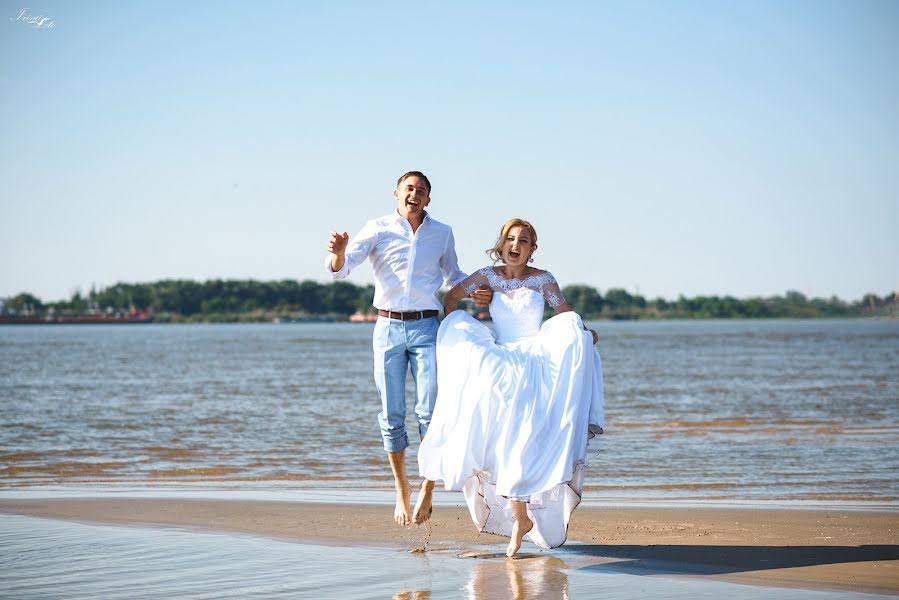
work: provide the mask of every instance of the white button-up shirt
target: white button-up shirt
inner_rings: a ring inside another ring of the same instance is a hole
[[[413,233],[410,223],[395,210],[392,214],[367,222],[356,236],[348,243],[343,267],[335,273],[331,267],[331,254],[326,259],[326,269],[334,279],[342,279],[367,258],[371,260],[375,281],[375,291],[373,305],[379,309],[401,312],[408,312],[433,309],[438,310],[443,309],[436,293],[442,285],[451,287],[465,278],[466,274],[459,269],[452,230],[449,226],[433,219],[427,213],[417,231]]]

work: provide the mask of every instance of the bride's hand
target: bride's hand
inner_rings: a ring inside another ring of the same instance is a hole
[[[595,346],[598,342],[598,333],[594,330],[592,329],[587,330],[592,334],[593,342]]]
[[[493,291],[488,286],[482,285],[470,294],[470,298],[474,301],[477,307],[482,308],[488,307],[493,297]]]

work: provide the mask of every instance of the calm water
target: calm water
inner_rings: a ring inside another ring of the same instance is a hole
[[[213,486],[300,488],[391,488],[376,419],[379,403],[371,375],[371,324],[330,324],[278,325],[25,326],[0,328],[0,487],[79,485],[86,482],[133,486],[183,482]],[[586,495],[591,500],[794,501],[895,504],[899,491],[899,321],[712,321],[597,323],[605,372],[607,432],[589,452]],[[409,473],[417,473],[410,451]]]
[[[354,548],[300,544],[229,534],[164,529],[100,526],[0,514],[0,586],[4,598],[204,599],[209,598],[293,598],[426,600],[431,599],[504,600],[560,600],[604,597],[619,600],[656,597],[688,600],[719,599],[749,600],[761,597],[780,600],[871,600],[882,596],[850,592],[765,588],[677,577],[685,572],[666,563],[641,560],[611,563],[590,558],[573,545],[564,550],[528,555],[512,562],[503,558],[462,558],[452,551],[415,554],[396,549]]]

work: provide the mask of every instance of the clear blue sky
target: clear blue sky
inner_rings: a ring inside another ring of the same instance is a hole
[[[227,2],[0,2],[0,298],[27,290],[48,301],[109,284],[175,278],[325,279],[324,246],[330,228],[356,233],[365,221],[393,210],[394,179],[408,169],[423,170],[434,183],[430,213],[454,227],[461,267],[468,271],[483,266],[501,223],[516,215],[533,221],[540,237],[536,265],[552,270],[561,283],[624,288],[650,297],[707,294],[772,295],[795,289],[812,296],[858,299],[866,292],[888,293],[899,288],[899,5],[893,0],[700,2]],[[16,18],[24,6],[55,21],[52,29],[34,29]],[[372,280],[367,265],[350,276],[358,284]]]

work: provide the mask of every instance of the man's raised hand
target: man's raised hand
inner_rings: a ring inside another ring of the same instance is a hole
[[[345,252],[348,241],[348,236],[347,232],[339,233],[335,231],[330,231],[327,247],[328,252],[340,256],[342,256]]]

